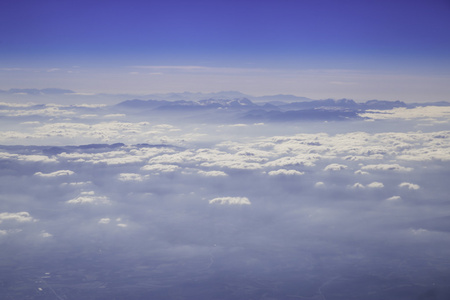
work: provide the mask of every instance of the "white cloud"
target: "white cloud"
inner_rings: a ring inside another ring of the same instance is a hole
[[[364,171],[358,170],[354,172],[354,174],[361,175],[368,175],[369,173]]]
[[[398,164],[371,164],[373,165],[368,165],[364,166],[361,168],[362,170],[381,171],[389,171],[404,172],[408,172],[413,170],[413,168],[405,167],[401,166]]]
[[[180,167],[176,165],[164,164],[149,164],[151,165],[146,165],[141,168],[141,170],[146,171],[165,172],[174,172],[181,168]]]
[[[0,213],[0,224],[1,222],[10,220],[18,222],[29,222],[36,221],[36,220],[32,218],[30,214],[27,212],[23,212],[13,213],[3,212],[5,213]]]
[[[44,108],[36,109],[27,108],[29,109],[18,109],[0,110],[0,115],[4,116],[13,117],[39,116],[54,117],[59,117],[72,116],[76,114],[74,111],[67,110],[54,105],[48,104]]]
[[[210,204],[218,204],[225,205],[223,204],[234,205],[250,205],[251,203],[247,197],[217,197],[219,198],[215,198],[209,201]]]
[[[58,158],[64,159],[72,162],[85,163],[99,164],[116,165],[122,165],[139,163],[145,160],[147,158],[143,156],[134,155],[130,155],[127,151],[122,150],[118,151],[109,151],[97,153],[62,153],[58,154]]]
[[[87,181],[83,182],[71,182],[67,183],[67,182],[61,184],[61,186],[79,186],[92,184],[92,182],[90,181]]]
[[[39,162],[50,163],[57,162],[57,160],[53,158],[50,158],[46,156],[42,155],[20,155],[18,159],[23,161],[32,162]]]
[[[37,172],[34,174],[35,176],[48,177],[55,177],[66,176],[73,175],[74,173],[73,171],[69,170],[61,170],[50,173],[47,173]]]
[[[272,176],[283,175],[289,175],[287,176],[296,175],[304,175],[304,172],[296,171],[298,170],[294,170],[278,169],[280,170],[272,171],[268,172],[268,175]]]
[[[373,119],[408,119],[406,120],[421,118],[419,119],[439,118],[443,118],[450,119],[450,107],[446,106],[423,106],[425,107],[405,108],[396,108],[389,110],[369,110],[359,116],[363,117],[367,117]]]
[[[402,182],[404,183],[399,184],[399,187],[403,187],[407,188],[411,190],[417,190],[421,187],[419,185],[411,183],[406,182]]]
[[[147,162],[150,164],[159,164],[163,163],[168,164],[176,164],[185,162],[193,159],[193,155],[195,155],[190,151],[185,151],[176,153],[168,154],[163,154],[152,158]]]
[[[111,118],[109,119],[117,118],[121,118],[126,116],[126,114],[106,114],[108,115],[104,115],[103,118]]]
[[[245,124],[232,124],[227,126],[234,127],[246,127],[249,125]]]
[[[143,181],[144,177],[142,175],[135,173],[122,173],[118,175],[118,179],[121,181]]]
[[[53,236],[53,235],[45,231],[42,231],[40,234],[41,237],[45,238],[49,238]]]
[[[283,157],[269,162],[264,165],[266,166],[271,167],[275,167],[296,166],[315,166],[314,162],[319,159],[317,158],[320,157],[316,154],[312,154],[314,155],[302,155],[290,157],[290,156]]]
[[[354,183],[356,184],[352,185],[352,188],[357,189],[362,189],[366,187],[362,184],[360,183]]]
[[[347,167],[346,165],[345,165],[334,163],[332,164],[327,165],[324,169],[324,171],[340,171],[348,168]]]
[[[97,222],[100,224],[109,224],[111,220],[110,218],[102,218]]]
[[[222,171],[203,171],[201,170],[197,173],[203,176],[212,177],[216,177],[227,176],[229,175]]]
[[[412,229],[410,230],[412,234],[417,235],[428,233],[429,231],[425,229],[421,228],[417,229]]]
[[[71,204],[106,204],[110,202],[107,196],[95,196],[95,194],[92,190],[88,192],[83,192],[76,198],[66,201],[66,203]]]
[[[386,199],[388,201],[397,201],[402,199],[401,196],[393,196]]]
[[[317,188],[323,188],[325,186],[324,182],[316,182],[314,186]]]
[[[371,183],[367,185],[365,185],[369,188],[383,188],[384,186],[384,184],[380,182],[373,182]]]

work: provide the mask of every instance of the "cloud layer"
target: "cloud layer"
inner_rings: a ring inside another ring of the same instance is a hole
[[[11,115],[1,120],[0,173],[0,201],[1,293],[10,298],[69,298],[75,295],[97,299],[112,297],[142,299],[198,298],[200,291],[210,299],[300,297],[314,299],[361,299],[374,294],[374,299],[423,298],[432,293],[444,299],[449,295],[450,271],[441,263],[448,258],[449,234],[448,172],[450,165],[450,130],[438,119],[413,121],[404,119],[369,121],[362,119],[334,122],[286,122],[281,124],[205,121],[205,119],[180,119],[176,113],[161,121],[157,117],[124,113],[121,117],[103,118],[112,113],[107,108],[76,108],[72,114]]]

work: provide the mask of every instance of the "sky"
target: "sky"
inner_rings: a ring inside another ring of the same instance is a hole
[[[211,92],[235,90],[254,95],[277,94],[293,94],[317,99],[346,97],[358,100],[380,99],[410,101],[440,101],[448,99],[450,71],[450,3],[444,0],[422,1],[291,1],[175,1],[36,1],[25,0],[2,2],[0,12],[0,89],[21,88],[64,88],[83,92],[100,93]]]

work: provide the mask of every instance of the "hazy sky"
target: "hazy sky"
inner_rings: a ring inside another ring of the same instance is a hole
[[[290,0],[276,1],[82,1],[38,1],[25,0],[3,2],[0,7],[0,89],[19,88],[69,88],[80,92],[129,93],[177,92],[185,91],[208,92],[223,90],[237,90],[254,95],[287,93],[314,98],[345,97],[360,100],[378,98],[390,100],[417,101],[447,100],[450,93],[450,3],[445,0],[421,1],[294,1]]]

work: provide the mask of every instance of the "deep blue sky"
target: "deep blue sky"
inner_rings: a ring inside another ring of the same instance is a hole
[[[301,0],[217,1],[88,1],[45,0],[41,1],[18,0],[3,2],[0,6],[0,68],[56,68],[61,69],[74,67],[95,70],[88,76],[101,76],[102,72],[130,72],[130,66],[199,66],[213,68],[235,68],[294,71],[335,69],[369,72],[396,73],[432,76],[448,75],[450,64],[450,0],[416,1],[333,1],[327,0],[305,1]],[[63,84],[55,81],[55,85],[71,88],[69,79]],[[16,87],[33,84],[31,79],[26,82],[17,82]],[[202,91],[202,87],[196,82],[191,91]],[[233,84],[224,84],[222,90],[234,89]],[[82,82],[77,81],[76,88],[82,88]],[[188,85],[180,83],[180,88],[187,89]],[[47,82],[35,84],[48,86],[51,82]],[[15,85],[10,79],[8,85]],[[185,80],[177,77],[172,80]],[[0,88],[7,88],[4,83]]]

